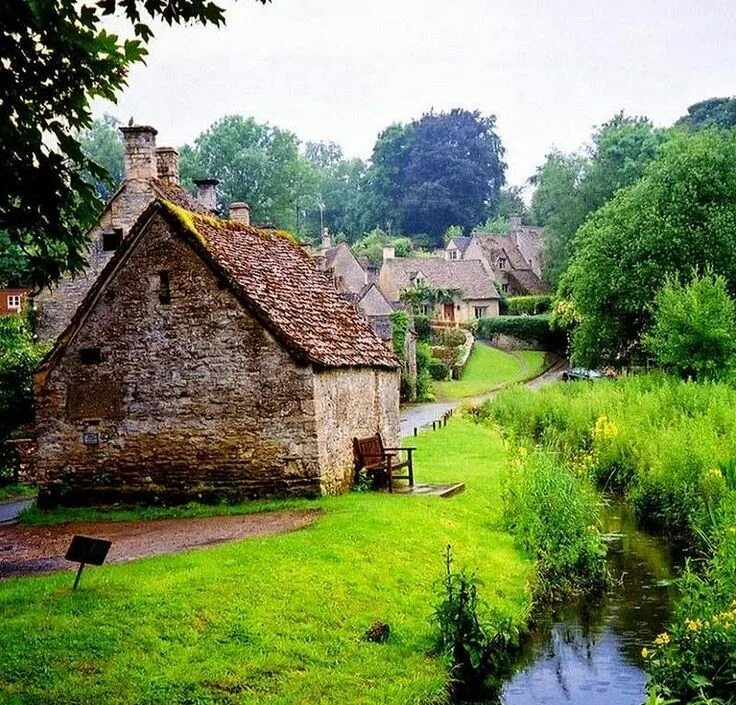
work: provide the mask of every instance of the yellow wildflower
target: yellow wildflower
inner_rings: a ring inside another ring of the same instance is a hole
[[[649,658],[649,657],[652,653],[650,650],[645,647],[641,651],[641,656],[645,659]]]
[[[697,619],[693,620],[688,618],[686,621],[686,627],[688,631],[693,632],[697,632],[702,628],[702,624],[701,620]]]
[[[668,644],[670,641],[670,637],[668,633],[664,632],[657,636],[654,643],[659,646]]]
[[[619,430],[615,423],[605,415],[604,415],[597,418],[593,430],[593,434],[594,438],[603,440],[615,437],[618,434]]]

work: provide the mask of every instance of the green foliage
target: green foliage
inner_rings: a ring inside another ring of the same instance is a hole
[[[508,297],[505,304],[506,308],[507,315],[536,315],[546,313],[550,311],[552,304],[553,297],[550,295],[529,295],[527,296],[518,296]]]
[[[412,242],[409,238],[399,237],[391,237],[385,232],[378,227],[370,232],[366,233],[354,243],[353,250],[357,256],[367,258],[370,263],[375,266],[380,266],[383,260],[383,247],[389,245],[395,247],[395,254],[400,257],[407,257],[412,255]]]
[[[0,288],[10,288],[22,286],[31,281],[30,263],[28,256],[20,246],[11,240],[10,235],[6,232],[0,230]]]
[[[414,311],[425,305],[433,307],[437,304],[448,304],[453,302],[455,297],[459,294],[459,290],[452,288],[439,288],[431,287],[424,283],[420,283],[410,288],[400,291],[400,300],[411,305]]]
[[[681,117],[675,125],[695,130],[714,127],[719,128],[736,128],[736,97],[723,97],[721,98],[712,98],[701,101],[688,107],[686,116]]]
[[[695,273],[689,283],[683,285],[677,275],[668,277],[663,287],[656,295],[652,329],[643,338],[644,346],[656,359],[663,368],[683,376],[698,379],[715,379],[727,376],[733,368],[736,351],[736,307],[728,292],[725,279],[708,271],[703,276]]]
[[[429,367],[434,359],[430,345],[425,342],[418,342],[416,355],[417,359],[417,370],[416,397],[417,401],[434,401],[434,387]]]
[[[0,483],[12,480],[12,471],[13,455],[5,443],[18,427],[31,421],[33,416],[32,373],[48,346],[34,343],[30,327],[25,316],[0,316]]]
[[[404,233],[429,233],[432,246],[442,246],[442,234],[452,225],[457,225],[467,232],[489,212],[493,215],[497,212],[501,186],[504,181],[503,147],[495,129],[495,116],[484,117],[478,112],[454,109],[448,113],[429,113],[406,125],[394,124],[381,133],[374,147],[369,178],[381,212]]]
[[[402,310],[393,312],[390,317],[392,328],[392,343],[393,351],[402,363],[401,378],[401,397],[402,401],[413,401],[416,396],[416,380],[409,377],[407,366],[406,353],[406,348],[407,336],[409,333],[409,316],[407,312]]]
[[[557,284],[577,246],[574,236],[588,215],[600,207],[620,189],[636,182],[644,173],[647,166],[657,155],[664,140],[664,133],[654,128],[649,120],[620,113],[594,131],[591,145],[584,154],[567,154],[552,152],[533,178],[537,187],[532,199],[532,219],[545,228],[545,246],[544,263],[545,275],[553,285]]]
[[[486,340],[491,340],[493,336],[503,334],[512,336],[531,343],[538,342],[548,350],[560,350],[566,348],[565,332],[552,328],[549,315],[543,314],[535,316],[503,316],[482,318],[477,322],[476,331],[477,337]]]
[[[243,201],[250,205],[252,221],[257,224],[272,223],[280,228],[299,233],[298,213],[305,207],[314,208],[318,202],[318,178],[311,164],[299,154],[299,140],[291,132],[257,122],[251,117],[232,115],[221,118],[195,139],[193,146],[186,146],[180,150],[180,167],[182,180],[187,186],[196,178],[216,178],[220,180],[218,189],[221,208],[226,210],[232,202]]]
[[[505,490],[505,526],[517,537],[524,549],[535,557],[539,582],[538,593],[546,600],[555,601],[583,592],[599,589],[606,583],[605,547],[597,527],[599,510],[597,494],[587,477],[559,461],[553,453],[538,451],[529,453],[523,445],[517,449],[517,456],[511,464]]]
[[[452,548],[448,545],[445,558],[445,575],[438,589],[439,602],[435,608],[433,620],[438,625],[440,647],[450,660],[453,683],[451,689],[454,700],[461,701],[495,698],[499,694],[503,676],[511,665],[512,650],[519,645],[519,629],[509,620],[499,620],[498,615],[493,615],[496,626],[495,631],[482,623],[481,610],[488,610],[478,597],[478,588],[484,585],[475,574],[453,570]]]
[[[429,316],[423,315],[414,315],[414,328],[418,338],[421,342],[428,342],[431,337],[431,320]]]
[[[450,375],[450,367],[446,362],[439,358],[433,357],[429,363],[428,370],[433,380],[438,381],[443,381],[448,379]]]
[[[445,231],[443,235],[443,243],[446,245],[454,238],[463,236],[463,228],[458,225],[450,225]]]
[[[80,146],[85,156],[100,167],[104,173],[104,178],[87,173],[87,178],[94,187],[98,196],[105,201],[111,197],[122,181],[124,173],[124,149],[118,128],[119,120],[111,115],[105,114],[102,119],[95,120],[89,127],[79,134]]]
[[[145,2],[141,0],[109,0],[79,3],[68,0],[7,0],[3,5],[0,26],[0,63],[3,79],[0,84],[0,160],[5,178],[0,193],[0,230],[7,232],[11,242],[28,252],[29,284],[43,285],[57,280],[65,272],[79,272],[85,267],[86,231],[97,217],[100,204],[93,187],[84,175],[105,179],[104,171],[83,153],[77,133],[92,126],[91,101],[98,99],[114,101],[126,82],[130,66],[144,60],[147,44],[153,35],[149,23],[162,20],[171,25],[180,23],[221,24],[224,20],[223,10],[210,0],[169,0],[165,2]],[[108,31],[112,20],[117,21],[122,37]]]
[[[519,389],[500,393],[494,402],[483,407],[479,415],[497,422],[515,446],[540,446],[553,452],[564,472],[595,478],[600,486],[626,493],[640,523],[666,531],[707,559],[697,570],[691,565],[678,585],[678,599],[671,628],[643,652],[656,693],[686,702],[728,697],[732,694],[736,660],[736,438],[736,389],[721,383],[689,383],[658,374],[619,380],[549,386],[537,392]],[[525,511],[523,502],[518,502],[513,516]],[[540,497],[525,503],[529,508],[544,500]],[[522,482],[532,481],[523,473]]]
[[[677,133],[666,144],[643,178],[631,187],[618,191],[611,200],[588,219],[576,236],[577,250],[560,286],[582,320],[573,335],[573,357],[578,363],[590,366],[634,359],[641,350],[640,336],[650,325],[654,299],[667,273],[689,276],[694,266],[703,270],[710,265],[714,272],[725,277],[731,295],[736,289],[736,169],[736,134],[710,130],[693,134]]]

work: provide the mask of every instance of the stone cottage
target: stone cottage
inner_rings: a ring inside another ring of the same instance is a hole
[[[520,216],[511,216],[509,233],[475,233],[469,237],[460,237],[452,238],[445,248],[445,259],[449,261],[468,260],[479,260],[492,277],[499,291],[508,296],[540,294],[550,293],[550,287],[542,280],[541,263],[542,229],[523,225]]]
[[[387,247],[384,251],[384,260],[379,277],[379,286],[390,301],[399,302],[403,290],[423,286],[435,289],[450,289],[455,291],[452,301],[435,304],[417,312],[431,317],[436,321],[447,323],[463,323],[489,316],[498,316],[500,298],[491,278],[481,262],[476,260],[449,260],[436,257],[412,258],[395,257],[393,248]]]
[[[45,503],[89,504],[114,500],[183,500],[331,493],[348,489],[353,477],[352,437],[381,433],[389,447],[399,442],[399,367],[397,359],[313,262],[312,258],[286,234],[187,210],[157,197],[132,227],[35,374],[36,452],[31,473]]]
[[[190,210],[211,214],[216,209],[215,186],[217,181],[205,179],[197,181],[198,197],[194,198],[179,184],[179,155],[172,147],[156,147],[156,131],[153,127],[136,125],[121,127],[124,149],[124,181],[107,203],[98,221],[88,234],[87,270],[74,276],[67,276],[52,288],[42,291],[33,298],[37,312],[37,332],[41,340],[53,340],[64,330],[85,295],[128,234],[133,224],[155,198],[163,198]]]

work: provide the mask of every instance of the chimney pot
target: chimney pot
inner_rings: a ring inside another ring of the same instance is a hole
[[[324,227],[322,231],[321,242],[322,240],[322,249],[328,249],[332,247],[332,239],[328,227]]]
[[[179,155],[176,149],[169,147],[160,147],[155,149],[157,166],[157,175],[160,180],[168,184],[175,185],[179,185],[180,181],[179,172]]]
[[[217,206],[216,187],[219,183],[219,179],[206,178],[201,179],[195,179],[194,183],[197,188],[197,193],[196,197],[199,202],[205,209],[211,213],[217,213]]]
[[[509,228],[511,232],[521,229],[522,223],[522,219],[521,215],[517,214],[511,214],[509,217],[509,224],[510,222]]]
[[[385,245],[383,248],[383,260],[384,262],[390,259],[395,259],[395,247],[391,245]]]
[[[124,152],[124,162],[125,180],[141,181],[155,178],[157,174],[156,156],[155,152],[156,146],[156,136],[157,132],[152,126],[134,125],[119,128],[123,136]]]
[[[241,202],[234,202],[230,204],[229,214],[229,218],[234,221],[241,223],[245,225],[250,225],[250,207],[247,203]]]

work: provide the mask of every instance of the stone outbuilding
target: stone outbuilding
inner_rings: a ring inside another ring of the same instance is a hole
[[[366,322],[315,265],[311,257],[285,233],[191,211],[156,197],[129,232],[95,281],[69,324],[35,374],[36,446],[31,479],[39,486],[42,502],[77,504],[141,500],[175,501],[289,495],[307,496],[344,491],[353,481],[352,437],[381,433],[388,447],[399,442],[399,362]]]

